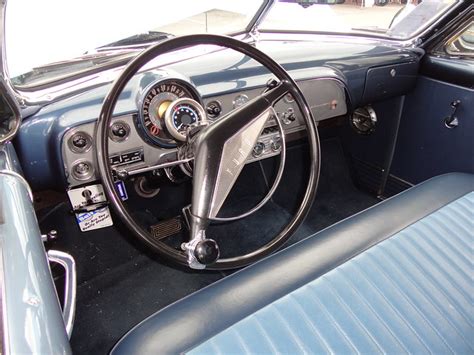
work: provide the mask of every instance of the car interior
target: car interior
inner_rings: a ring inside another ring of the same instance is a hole
[[[3,352],[8,353],[71,353],[111,354],[188,353],[473,353],[473,335],[474,139],[474,5],[468,1],[456,2],[418,35],[417,42],[393,41],[367,35],[331,35],[259,29],[233,35],[197,34],[170,36],[155,33],[152,45],[138,36],[99,48],[86,63],[58,63],[9,80],[2,65],[0,123],[0,238]],[[75,74],[47,82],[47,69],[61,76],[74,65]],[[408,16],[390,30],[409,27]],[[114,45],[122,48],[111,60],[109,51]],[[127,47],[139,40],[147,44],[138,49]],[[263,1],[262,11],[273,1]],[[437,2],[425,0],[419,6]]]

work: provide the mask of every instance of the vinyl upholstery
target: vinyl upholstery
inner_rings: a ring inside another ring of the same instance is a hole
[[[290,352],[418,352],[473,352],[472,270],[472,257],[474,175],[454,173],[436,177],[334,225],[255,264],[215,283],[173,304],[147,318],[127,333],[112,350],[112,354],[173,353],[189,352],[193,353]]]
[[[474,192],[471,192],[410,226],[326,274],[281,298],[233,325],[192,350],[190,354],[217,353],[292,353],[298,352],[375,353],[423,352],[442,353],[474,353],[473,304],[474,293],[472,253],[474,209]]]

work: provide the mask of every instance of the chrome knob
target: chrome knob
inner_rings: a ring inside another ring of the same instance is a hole
[[[256,142],[258,143],[254,146],[252,154],[254,157],[258,157],[262,155],[265,149],[265,144],[262,142]]]
[[[280,137],[276,137],[272,140],[271,145],[272,152],[273,151],[279,151],[281,148],[281,139]]]

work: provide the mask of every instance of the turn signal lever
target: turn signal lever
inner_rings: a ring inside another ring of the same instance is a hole
[[[458,109],[461,103],[461,100],[454,100],[450,105],[453,110],[452,114],[449,116],[445,118],[444,122],[446,127],[450,129],[457,127],[459,124],[458,118],[456,116],[457,109]]]

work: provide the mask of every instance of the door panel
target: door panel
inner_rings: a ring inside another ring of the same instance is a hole
[[[415,90],[406,96],[405,104],[398,134],[397,144],[391,168],[391,174],[406,181],[415,184],[425,180],[433,176],[454,171],[474,173],[474,89],[457,85],[425,76],[420,76]],[[461,102],[456,113],[459,125],[450,129],[445,126],[444,119],[453,113],[451,103],[455,100],[460,100]],[[455,66],[452,59],[442,70],[441,78],[445,78],[446,73],[453,75],[458,75],[457,69],[461,66]],[[474,72],[474,64],[471,62],[467,63]],[[465,61],[461,67],[466,67]]]
[[[3,311],[2,328],[4,342],[2,353],[21,354],[69,354],[71,351],[60,307],[54,286],[31,198],[31,192],[27,184],[22,178],[16,155],[11,143],[0,144],[0,249],[3,268],[1,278],[2,294],[1,298]]]
[[[447,58],[430,55],[424,58],[421,68],[421,74],[430,78],[436,79],[443,82],[465,87],[467,88],[474,89],[474,65],[472,61],[468,60],[454,60],[451,58]]]

